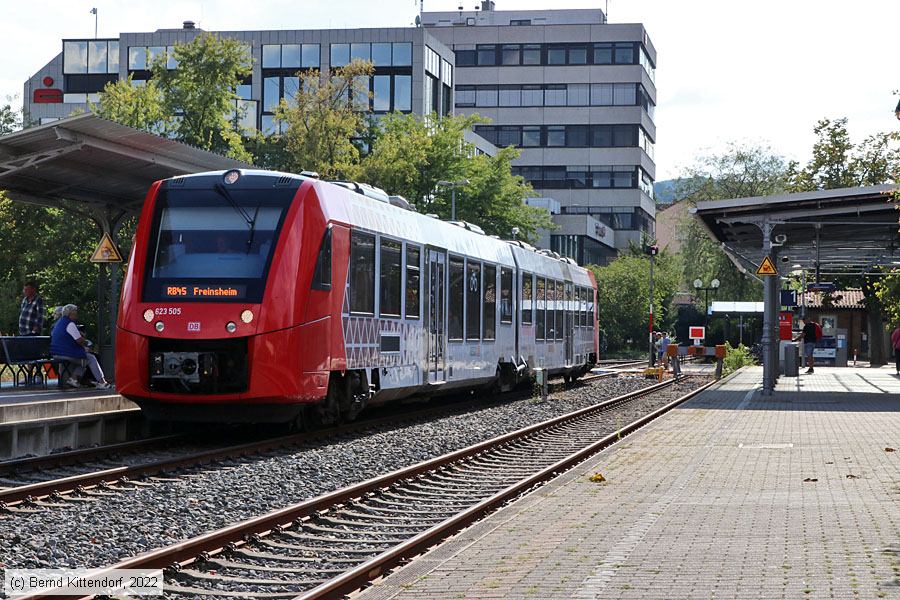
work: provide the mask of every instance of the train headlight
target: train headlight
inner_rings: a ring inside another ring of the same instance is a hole
[[[143,316],[144,320],[148,323],[152,321],[154,316],[154,312],[153,309],[148,308],[143,312]]]
[[[247,309],[241,313],[240,318],[243,323],[248,324],[252,322],[254,316],[251,310]]]
[[[226,329],[229,333],[233,333],[236,331],[237,327],[235,323],[231,321],[227,323],[225,327]]]
[[[236,170],[229,170],[224,174],[223,179],[226,184],[234,184],[239,179],[241,175],[240,171]]]
[[[157,332],[161,332],[163,331],[165,327],[163,322],[158,320],[155,324],[155,328]]]

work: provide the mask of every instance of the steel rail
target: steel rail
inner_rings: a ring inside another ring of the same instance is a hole
[[[477,503],[477,504],[338,576],[317,587],[296,596],[294,600],[315,600],[323,598],[332,598],[347,594],[361,588],[371,581],[407,560],[422,553],[439,542],[464,528],[533,487],[545,482],[572,468],[585,460],[715,384],[715,380],[686,394],[666,405],[642,417],[586,447],[579,450],[534,474]]]
[[[487,401],[477,400],[429,408],[341,425],[337,427],[244,443],[135,465],[115,467],[77,475],[13,487],[0,490],[0,508],[8,508],[24,502],[29,502],[74,491],[82,491],[97,487],[186,468],[201,466],[229,459],[240,458],[363,431],[382,426],[407,422],[473,408],[491,406]],[[611,373],[587,375],[578,380],[585,383],[615,375]],[[528,394],[527,392],[513,392],[509,395],[504,395],[504,400],[512,401]],[[85,451],[90,457],[102,451],[102,447]],[[558,389],[563,384],[556,382],[551,385]]]
[[[285,530],[294,522],[357,499],[369,493],[428,472],[439,470],[449,465],[565,423],[571,422],[670,387],[678,380],[673,379],[638,390],[511,432],[478,443],[338,490],[186,540],[127,559],[111,567],[96,570],[99,577],[114,569],[152,569],[188,566],[200,559],[205,559],[220,554],[223,550],[240,548],[258,537]],[[386,565],[398,555],[388,550],[382,557]],[[450,530],[442,524],[435,527],[443,532]],[[341,588],[349,585],[342,575]],[[30,600],[43,596],[35,595],[26,597]],[[371,576],[376,577],[386,566]],[[451,521],[456,522],[456,516]]]

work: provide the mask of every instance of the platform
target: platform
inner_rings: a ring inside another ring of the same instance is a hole
[[[467,529],[359,594],[359,599],[416,598],[702,599],[715,598],[900,598],[900,380],[888,369],[817,368],[814,375],[780,379],[774,397],[761,397],[761,367],[753,367],[740,372],[543,487]],[[598,484],[587,478],[600,471],[608,481]]]

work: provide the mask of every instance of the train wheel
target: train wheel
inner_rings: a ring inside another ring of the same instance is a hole
[[[306,416],[310,425],[317,428],[334,425],[340,422],[341,411],[340,410],[340,398],[342,391],[344,378],[333,373],[329,380],[328,392],[325,399],[320,403],[309,407]]]

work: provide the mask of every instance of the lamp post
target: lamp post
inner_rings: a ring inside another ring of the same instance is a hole
[[[704,324],[708,327],[709,317],[709,293],[711,290],[715,292],[720,286],[720,281],[716,278],[711,280],[709,287],[704,287],[702,279],[697,278],[693,283],[696,290],[705,292],[705,319]]]
[[[451,188],[451,221],[456,221],[456,188],[463,187],[469,185],[469,181],[465,179],[453,182],[442,180],[437,182],[437,187]]]

